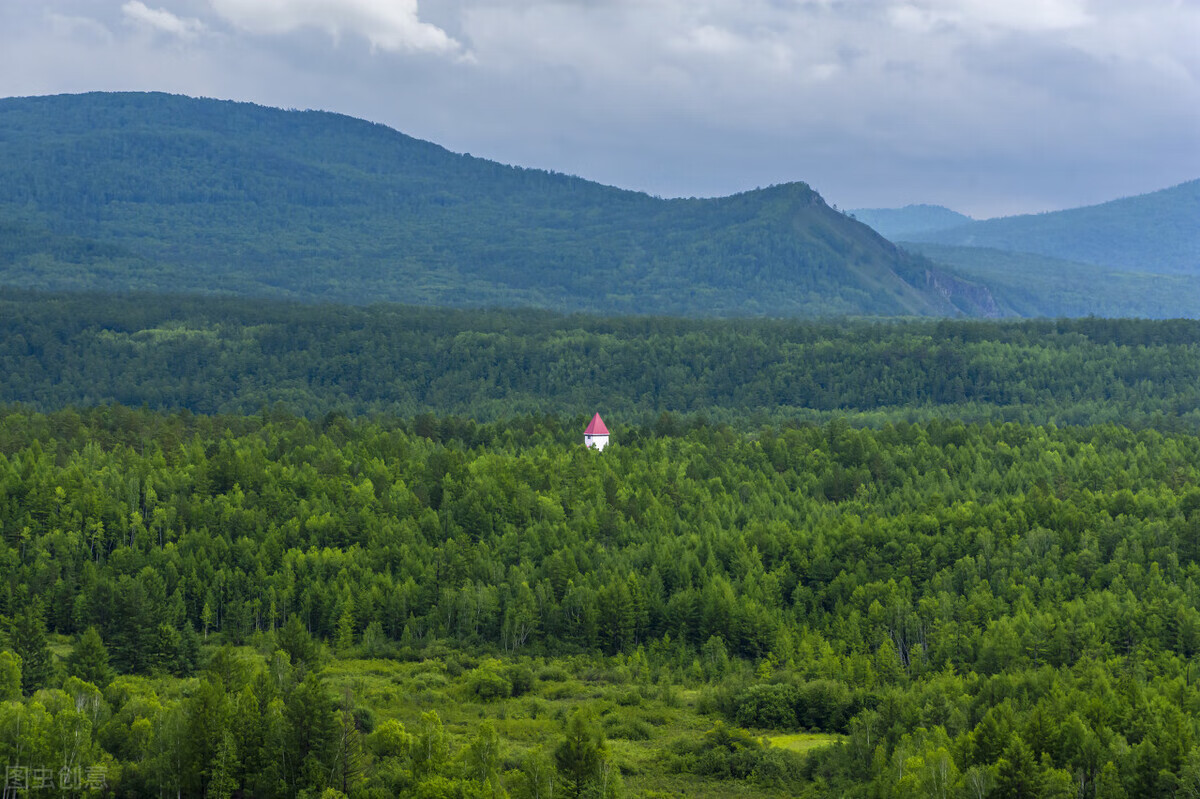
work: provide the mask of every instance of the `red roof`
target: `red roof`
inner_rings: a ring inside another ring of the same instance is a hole
[[[585,430],[585,435],[595,436],[596,435],[609,435],[609,431],[601,418],[599,413],[596,413],[588,426]]]

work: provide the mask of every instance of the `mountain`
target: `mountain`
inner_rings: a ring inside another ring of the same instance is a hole
[[[331,113],[286,111],[248,104],[157,94],[94,94],[0,99],[0,283],[47,289],[143,290],[216,293],[358,303],[386,301],[451,306],[533,306],[557,310],[700,315],[992,315],[1003,313],[984,287],[897,248],[866,226],[831,208],[808,185],[793,183],[716,199],[661,199],[560,174],[508,166],[455,153],[377,124]]]
[[[936,205],[917,204],[897,209],[880,208],[868,209],[857,209],[849,212],[853,217],[869,226],[885,237],[892,241],[906,240],[916,234],[956,227],[972,222],[972,218],[944,207]]]
[[[975,247],[963,247],[907,241],[903,246],[988,287],[997,304],[1025,317],[1078,317],[1083,316],[1165,318],[1196,317],[1200,306],[1200,276],[1126,271],[1039,255]]]
[[[912,233],[902,240],[1030,253],[1071,261],[1104,266],[1130,272],[1164,273],[1200,276],[1200,180],[1194,180],[1171,188],[1092,206],[1042,214],[1007,217],[974,222],[945,229]]]

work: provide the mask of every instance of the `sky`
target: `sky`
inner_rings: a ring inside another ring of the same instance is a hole
[[[0,0],[0,97],[106,90],[151,90],[344,113],[382,123],[450,149],[511,164],[548,169],[661,196],[718,196],[789,181],[804,181],[841,209],[936,203],[979,218],[1073,207],[1156,190],[1200,177],[1200,0],[358,0]]]

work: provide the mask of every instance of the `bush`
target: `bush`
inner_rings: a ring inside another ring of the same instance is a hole
[[[639,689],[635,686],[619,691],[614,699],[618,705],[626,707],[634,707],[640,705],[642,701],[642,695]]]
[[[742,726],[775,729],[793,729],[802,728],[841,732],[845,732],[849,720],[859,708],[856,698],[845,684],[834,680],[816,680],[795,685],[786,683],[753,685],[738,694],[732,702],[732,719]]]
[[[558,665],[548,665],[539,670],[537,677],[540,680],[546,682],[565,682],[571,678],[571,675],[562,667]]]
[[[532,670],[528,665],[522,664],[514,664],[509,666],[505,674],[511,685],[511,696],[516,697],[522,696],[532,690],[535,680]]]
[[[508,697],[513,694],[513,684],[504,676],[502,664],[496,659],[487,659],[479,667],[469,672],[466,677],[466,684],[469,694],[485,702]]]
[[[610,715],[604,719],[603,724],[605,733],[608,738],[636,741],[645,741],[653,737],[653,728],[645,721],[635,718]]]
[[[800,698],[800,693],[795,686],[784,684],[763,684],[749,687],[739,695],[735,701],[735,720],[741,726],[777,729],[795,729],[798,724],[796,706]]]
[[[766,748],[759,755],[750,775],[750,782],[767,789],[784,790],[794,784],[803,780],[802,758],[796,753],[776,748]]]

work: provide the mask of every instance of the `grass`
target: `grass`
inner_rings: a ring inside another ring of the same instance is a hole
[[[797,733],[793,734],[765,736],[771,745],[801,754],[805,754],[813,750],[829,746],[842,741],[844,736],[822,733]]]
[[[616,734],[608,736],[608,746],[619,767],[628,797],[690,797],[720,799],[789,795],[739,780],[724,780],[678,771],[670,767],[679,741],[699,741],[720,719],[699,709],[701,690],[625,681],[618,675],[566,660],[524,660],[536,677],[530,691],[523,696],[481,701],[466,687],[472,670],[481,660],[460,656],[455,669],[437,660],[410,662],[345,658],[330,661],[323,672],[333,692],[339,696],[349,689],[356,702],[371,709],[376,724],[393,717],[415,733],[423,711],[436,710],[451,741],[451,755],[464,750],[483,719],[491,720],[502,739],[505,761],[514,768],[528,752],[551,751],[562,735],[566,720],[576,708],[587,704],[594,710],[601,725]],[[771,731],[756,731],[776,746],[802,755],[841,740],[842,736],[816,733],[772,735]]]

